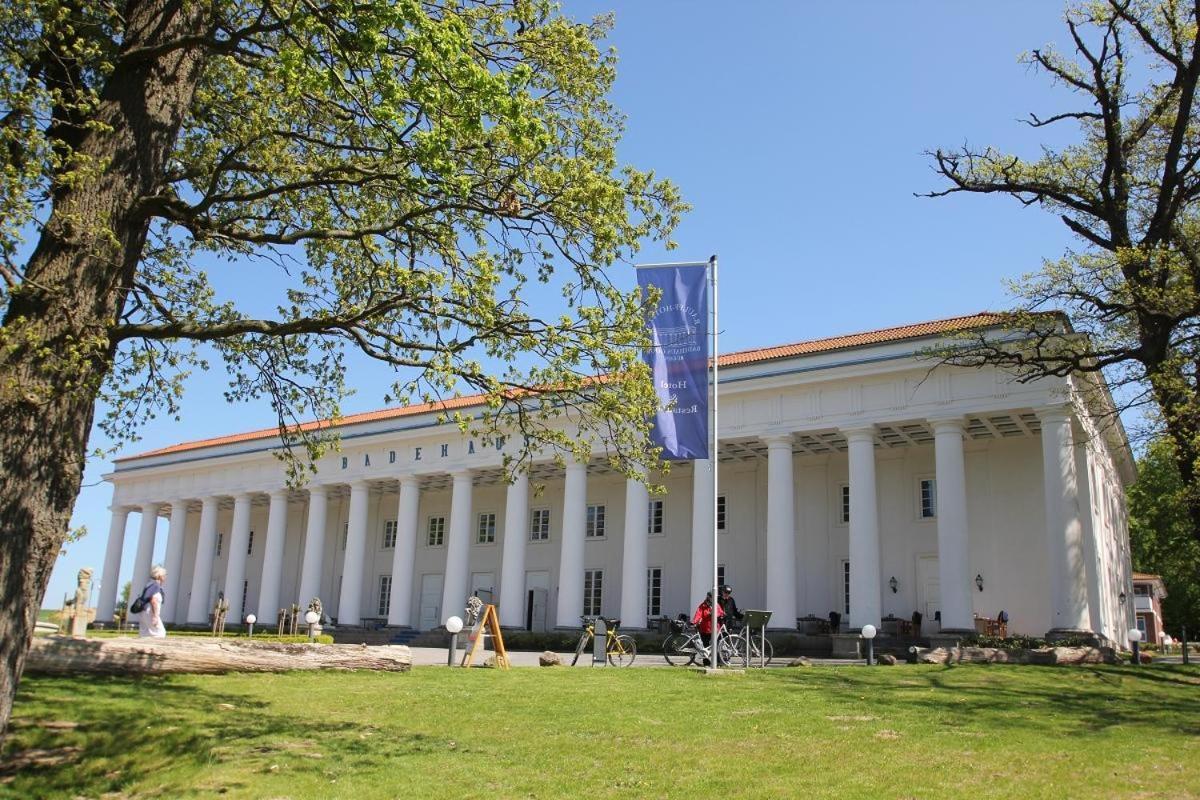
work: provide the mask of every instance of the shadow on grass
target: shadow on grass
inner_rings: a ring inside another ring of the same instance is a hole
[[[1143,727],[1148,731],[1168,730],[1189,736],[1200,736],[1200,668],[1175,665],[1142,667],[1122,666],[1066,667],[1018,665],[967,665],[836,670],[772,671],[768,675],[785,683],[802,683],[805,689],[826,692],[830,698],[858,696],[866,690],[879,710],[918,714],[941,714],[946,725],[970,724],[1052,736],[1101,731],[1114,726]]]
[[[362,745],[374,728],[350,722],[330,722],[304,713],[304,698],[284,687],[270,702],[222,690],[218,677],[199,685],[174,677],[128,678],[76,678],[40,677],[25,680],[18,695],[14,723],[0,755],[0,797],[68,797],[130,792],[136,784],[140,795],[160,783],[171,788],[171,796],[247,790],[251,786],[235,776],[270,771],[272,764],[285,763],[291,776],[306,772],[334,774],[365,766],[382,755],[398,759],[444,748],[443,742],[424,735],[387,732],[386,741],[373,741],[370,749]],[[70,764],[13,764],[15,755],[32,750],[69,753],[71,748],[81,748]],[[219,771],[229,778],[203,785],[181,784],[172,777],[204,775],[208,766],[233,762],[239,769]]]

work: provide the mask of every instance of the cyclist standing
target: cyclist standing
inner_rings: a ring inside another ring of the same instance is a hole
[[[693,615],[692,622],[696,626],[706,648],[711,645],[714,621],[713,616],[713,599],[712,592],[708,592],[705,599],[700,604]],[[716,607],[716,623],[719,627],[725,615],[724,611],[718,603]]]
[[[733,590],[731,586],[727,584],[720,587],[721,597],[720,595],[719,604],[724,616],[730,620],[742,620],[745,616],[739,609],[733,595]]]

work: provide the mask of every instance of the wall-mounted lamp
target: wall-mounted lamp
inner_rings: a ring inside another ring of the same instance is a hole
[[[984,581],[981,574],[977,574],[975,578],[975,584],[980,592],[982,592],[984,587]]]
[[[1118,598],[1120,605],[1124,605],[1126,601],[1126,595],[1124,591],[1119,594]]]
[[[896,577],[892,576],[889,581],[888,584],[891,589],[892,593],[897,593],[898,587],[898,581]]]

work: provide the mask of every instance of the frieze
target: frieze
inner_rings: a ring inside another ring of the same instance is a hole
[[[451,443],[447,442],[432,446],[424,445],[407,448],[407,463],[425,463],[453,458],[461,454],[452,452]],[[507,436],[499,436],[493,439],[481,439],[477,444],[475,439],[468,439],[461,455],[472,456],[504,451]],[[387,464],[392,465],[400,462],[404,457],[405,450],[387,450]],[[345,470],[350,468],[352,461],[358,461],[358,455],[342,455],[340,459],[340,468]],[[362,468],[373,468],[371,453],[363,453],[361,463]]]

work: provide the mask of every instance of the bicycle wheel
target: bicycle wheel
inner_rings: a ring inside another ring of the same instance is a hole
[[[632,637],[627,635],[618,635],[613,639],[607,654],[609,663],[614,666],[630,666],[636,657],[636,644]]]
[[[586,631],[581,636],[577,644],[571,665],[575,666],[586,646],[589,637]]]
[[[764,666],[768,666],[771,662],[773,658],[773,646],[769,639],[763,641],[764,647],[760,650],[758,640],[754,638],[752,648],[752,665],[757,665],[761,663]]]
[[[671,634],[663,642],[663,654],[668,663],[672,665],[689,665],[694,663],[696,655],[691,637],[684,634]]]

